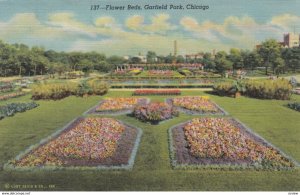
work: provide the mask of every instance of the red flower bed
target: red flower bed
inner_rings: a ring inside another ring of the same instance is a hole
[[[0,96],[0,102],[2,100],[6,100],[12,98],[18,97],[26,94],[23,92],[14,92],[16,93],[12,93],[3,95]]]
[[[181,94],[181,90],[177,89],[171,89],[163,90],[147,89],[139,89],[134,91],[133,95],[142,95],[140,96],[145,95],[179,95]]]

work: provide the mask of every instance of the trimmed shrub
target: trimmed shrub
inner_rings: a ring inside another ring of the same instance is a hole
[[[288,103],[288,107],[297,111],[300,112],[300,103],[296,102],[292,103]]]
[[[77,92],[78,88],[78,84],[74,83],[50,83],[46,84],[42,84],[36,85],[32,88],[32,99],[36,100],[41,99],[51,99],[55,100],[64,98],[71,95],[75,95]]]
[[[234,82],[232,81],[223,81],[225,82],[220,82],[215,84],[213,87],[214,93],[215,91],[218,95],[223,96],[232,95],[236,92],[233,90],[234,86]]]
[[[182,70],[178,70],[179,73],[185,76],[189,76],[193,74],[190,70],[184,69],[180,69]]]
[[[165,103],[159,102],[154,102],[144,105],[138,105],[134,108],[133,115],[138,119],[144,122],[149,122],[153,124],[157,124],[161,121],[166,120],[179,115],[179,112],[172,106]]]
[[[292,92],[292,87],[288,80],[282,79],[278,79],[276,80],[250,80],[245,83],[246,87],[246,95],[257,98],[266,99],[272,99],[285,100],[289,99]]]
[[[97,95],[102,95],[106,94],[109,88],[109,86],[105,83],[98,80],[92,80],[87,82],[92,92],[92,94]]]
[[[98,83],[95,81],[90,81],[88,82],[83,82],[79,84],[75,83],[56,83],[42,84],[34,86],[32,90],[32,99],[36,100],[41,99],[49,99],[56,100],[61,99],[67,97],[71,95],[83,96],[84,95],[101,95],[105,94],[108,90],[108,86],[104,83]]]
[[[13,103],[2,106],[0,106],[0,120],[4,118],[5,117],[13,116],[15,113],[20,112],[26,112],[24,111],[32,109],[40,105],[36,104],[38,103],[32,102],[28,102],[30,103]]]

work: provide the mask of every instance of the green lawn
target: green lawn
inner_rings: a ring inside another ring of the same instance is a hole
[[[0,190],[8,190],[4,187],[18,187],[18,185],[54,185],[53,189],[32,187],[22,188],[30,191],[37,190],[112,190],[116,191],[123,190],[165,190],[234,191],[241,190],[246,191],[259,190],[276,191],[280,190],[287,191],[300,191],[300,168],[290,171],[253,171],[249,170],[239,171],[204,170],[175,170],[171,169],[169,157],[167,129],[176,124],[189,120],[191,116],[181,114],[179,117],[155,126],[143,123],[135,119],[125,115],[115,117],[142,129],[143,133],[133,170],[129,171],[45,171],[23,172],[0,170]],[[38,142],[72,120],[97,103],[102,98],[94,96],[89,98],[71,97],[58,101],[37,101],[40,105],[38,108],[6,118],[0,121],[0,167],[30,145]],[[183,95],[209,95],[218,104],[235,117],[246,124],[256,132],[299,162],[300,160],[300,113],[284,106],[290,101],[262,100],[242,97],[238,99],[214,96],[200,91],[183,91]],[[131,96],[132,92],[120,91],[108,92],[107,97]],[[30,101],[30,95],[14,98],[9,102]],[[162,101],[168,96],[150,96],[151,100]],[[293,101],[300,101],[300,96],[292,96]],[[8,189],[15,190],[19,188]]]

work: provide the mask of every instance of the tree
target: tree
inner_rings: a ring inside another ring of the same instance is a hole
[[[103,60],[104,61],[100,61],[98,62],[94,65],[94,69],[100,72],[108,72],[112,70],[113,68],[113,66],[112,66],[107,62]]]
[[[204,69],[209,70],[214,70],[216,65],[215,66],[215,62],[213,58],[212,59],[212,54],[210,53],[204,53],[203,58],[201,62],[204,66]]]
[[[176,58],[176,62],[179,63],[184,63],[185,62],[185,58],[181,55],[178,55]]]
[[[113,55],[114,56],[110,56],[107,60],[108,63],[112,65],[119,65],[124,63],[125,61],[125,59],[124,58],[119,56]]]
[[[175,57],[171,54],[170,54],[164,58],[166,60],[163,62],[171,64],[172,63],[173,63]]]
[[[78,63],[77,65],[78,69],[85,73],[87,73],[93,69],[93,64],[90,60],[86,59],[81,59]]]
[[[130,64],[140,64],[141,63],[141,59],[138,57],[132,57],[129,61]]]
[[[249,69],[253,71],[256,67],[260,66],[262,62],[262,59],[259,54],[255,51],[242,51],[241,55],[242,55],[244,66],[247,69]]]
[[[233,69],[240,69],[244,67],[243,60],[241,53],[241,51],[239,49],[233,48],[231,50],[230,48],[230,53],[227,58],[232,62]]]
[[[258,50],[258,52],[261,57],[263,61],[264,67],[265,65],[266,75],[268,75],[268,67],[270,67],[270,64],[273,68],[274,71],[275,69],[276,61],[278,62],[279,59],[276,59],[281,57],[280,54],[280,46],[278,42],[277,44],[277,41],[273,39],[269,39],[262,43],[261,47]]]
[[[219,73],[224,74],[226,70],[228,70],[232,69],[232,65],[233,63],[229,60],[227,59],[227,55],[225,51],[221,51],[216,54],[215,59],[216,69]]]
[[[291,69],[295,72],[297,71],[295,70],[300,68],[300,48],[298,47],[294,47],[296,48],[287,48],[282,50],[282,58],[284,59],[286,66],[287,67]]]
[[[147,58],[147,63],[148,63],[152,64],[156,62],[157,57],[155,52],[153,51],[148,51],[146,56]]]
[[[70,68],[74,70],[72,71],[76,71],[78,66],[78,65],[83,58],[83,57],[82,53],[78,52],[72,52],[68,54],[68,60],[71,67]]]

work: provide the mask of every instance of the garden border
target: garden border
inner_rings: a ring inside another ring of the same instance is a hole
[[[183,108],[179,106],[174,106],[172,102],[171,101],[172,98],[166,98],[165,101],[165,103],[170,104],[176,108],[179,109],[177,110],[188,115],[201,116],[227,116],[230,114],[221,107],[213,101],[209,99],[209,101],[221,111],[221,113],[210,113],[212,112],[203,114],[202,113],[198,111],[194,111],[184,108]],[[200,96],[180,96],[183,97],[202,97]]]
[[[102,99],[101,101],[94,106],[89,109],[82,114],[83,115],[105,115],[116,116],[121,115],[128,114],[132,113],[133,109],[134,108],[129,109],[125,109],[113,111],[112,110],[102,111],[99,112],[95,111],[97,107],[101,105],[105,99]],[[147,105],[150,101],[150,98],[144,98],[140,97],[140,99],[146,99],[146,103]]]
[[[37,166],[29,167],[17,167],[10,164],[11,160],[18,160],[26,155],[31,152],[31,151],[36,149],[42,145],[47,143],[57,136],[59,136],[62,132],[68,128],[78,120],[82,118],[93,117],[97,117],[101,118],[104,116],[94,115],[82,115],[80,116],[75,118],[61,128],[60,128],[50,135],[45,138],[44,138],[37,143],[29,146],[28,148],[18,154],[16,157],[4,164],[3,169],[6,170],[28,171],[45,170],[130,170],[133,168],[136,156],[138,149],[140,143],[141,137],[143,133],[142,129],[136,127],[128,124],[116,119],[113,120],[116,120],[122,124],[135,129],[137,130],[137,133],[135,141],[127,164],[109,166],[109,165],[87,166],[65,166],[67,167],[59,166],[47,166],[35,167]]]
[[[178,126],[183,125],[192,120],[187,120],[187,121],[177,124],[173,126],[168,129],[168,138],[169,154],[171,166],[174,169],[204,169],[231,170],[239,170],[250,169],[267,171],[268,170],[277,170],[279,169],[276,169],[266,168],[261,165],[256,164],[252,165],[248,165],[244,163],[242,164],[206,164],[208,165],[200,164],[178,164],[175,156],[176,154],[173,137],[173,129],[177,127]],[[270,146],[277,150],[280,154],[295,164],[295,167],[291,168],[283,168],[279,170],[289,170],[295,169],[300,167],[300,163],[290,156],[289,156],[284,152],[280,149],[269,142],[251,129],[239,120],[233,117],[229,118],[233,120],[239,125],[246,131],[254,136],[255,136],[260,139],[268,146]]]

